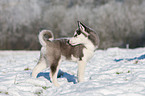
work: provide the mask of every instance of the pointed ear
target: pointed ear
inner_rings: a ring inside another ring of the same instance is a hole
[[[85,31],[86,26],[79,21],[77,21],[78,23],[78,28],[80,28],[80,30]]]
[[[88,37],[90,35],[86,32],[87,26],[82,23],[79,21],[78,22],[78,27],[85,36]]]
[[[80,26],[80,21],[77,21],[78,25],[78,29]]]

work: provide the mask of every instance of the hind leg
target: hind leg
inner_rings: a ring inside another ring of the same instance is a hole
[[[59,66],[61,62],[60,60],[56,60],[56,62],[52,63],[50,67],[50,71],[51,69],[50,73],[50,77],[53,84],[58,87],[61,85],[58,84],[57,77],[59,69]]]
[[[43,69],[47,68],[46,61],[44,57],[40,56],[40,58],[37,64],[34,68],[32,74],[32,75],[35,79],[40,71],[41,72]]]

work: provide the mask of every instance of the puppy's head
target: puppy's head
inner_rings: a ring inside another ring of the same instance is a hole
[[[86,45],[84,44],[88,43],[89,39],[89,37],[91,34],[90,33],[94,31],[79,21],[78,22],[78,27],[75,32],[73,37],[69,40],[69,43],[72,45],[76,45],[81,44]]]

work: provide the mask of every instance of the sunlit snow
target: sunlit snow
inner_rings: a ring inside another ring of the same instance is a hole
[[[56,96],[91,96],[105,96],[145,96],[145,48],[130,49],[110,48],[106,50],[97,50],[94,55],[92,59],[87,63],[87,65],[85,73],[85,82],[79,83],[77,83],[77,63],[65,61],[61,63],[60,70],[58,76],[58,81],[61,86],[59,87],[55,87],[50,81],[49,72],[49,68],[44,70],[38,74],[38,75],[36,79],[31,77],[32,70],[37,63],[37,62],[39,58],[39,51],[0,51],[0,96]]]

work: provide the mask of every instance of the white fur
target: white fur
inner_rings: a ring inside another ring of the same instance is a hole
[[[46,44],[44,40],[43,39],[43,35],[45,30],[44,30],[40,32],[38,37],[39,39],[39,41],[42,46],[46,46]]]
[[[42,30],[39,34],[38,36],[40,44],[43,46],[46,46],[47,45],[43,38],[44,34],[48,32],[51,33],[52,37],[53,38],[49,38],[50,41],[54,40],[54,38],[52,32],[49,30]]]
[[[83,52],[84,56],[81,61],[78,61],[78,82],[83,82],[84,80],[85,69],[87,61],[92,57],[94,52],[87,49],[83,49]]]
[[[46,54],[46,47],[42,47],[41,50],[42,53],[45,54]]]
[[[46,62],[44,58],[41,58],[41,62],[37,62],[39,63],[34,67],[32,74],[33,77],[36,78],[38,73],[44,69],[47,68]]]
[[[86,36],[81,35],[75,38],[74,37],[69,40],[73,40],[71,41],[75,44],[78,44],[76,42],[80,41],[79,42],[80,45],[80,43],[85,45],[86,48],[83,49],[84,58],[83,56],[81,61],[80,62],[78,58],[75,58],[72,54],[71,57],[72,61],[77,61],[78,63],[78,82],[83,82],[84,80],[84,76],[86,64],[88,60],[92,57],[94,53],[95,47],[90,40],[85,37]],[[53,80],[56,82],[54,83],[57,87],[59,84],[57,82],[57,80]],[[65,60],[65,59],[62,55],[61,60]],[[80,40],[83,39],[85,40]],[[77,39],[78,41],[76,41]]]
[[[85,67],[88,60],[93,56],[95,47],[89,39],[87,42],[86,40],[85,47],[87,47],[83,49],[83,52],[84,56],[82,57],[82,61],[78,61],[78,80],[79,82],[83,82],[84,81]]]
[[[71,45],[75,45],[87,43],[88,40],[89,39],[82,34],[81,34],[76,37],[72,37],[69,42]]]
[[[83,44],[88,50],[93,51],[95,50],[95,47],[91,41],[86,37],[82,34],[81,34],[76,37],[72,37],[69,41],[70,44],[73,45]]]
[[[71,60],[73,61],[77,61],[80,60],[72,55],[71,56]]]
[[[85,61],[78,61],[78,82],[83,82],[84,80],[84,75],[86,63]]]
[[[86,37],[82,34],[78,35],[77,37],[73,37],[71,38],[69,43],[73,45],[82,44],[87,48],[82,49],[84,50],[83,51],[84,56],[83,56],[81,61],[78,61],[78,80],[79,82],[83,82],[84,81],[84,77],[85,67],[88,60],[92,57],[94,53],[95,47],[91,41]],[[75,33],[76,35],[76,32]]]

